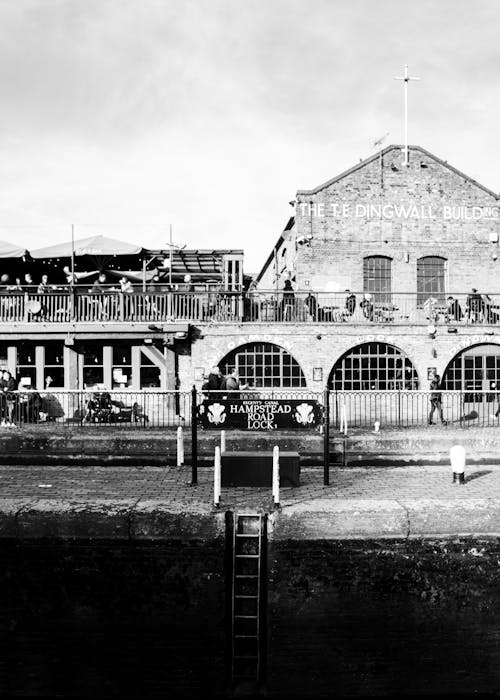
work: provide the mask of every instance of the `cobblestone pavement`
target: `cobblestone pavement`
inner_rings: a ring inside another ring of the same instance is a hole
[[[45,501],[66,501],[84,504],[107,501],[137,504],[144,502],[166,506],[177,512],[206,512],[213,507],[213,468],[198,469],[198,485],[190,486],[191,468],[127,467],[1,466],[0,471],[0,501],[7,500],[23,504]],[[471,466],[466,472],[466,482],[464,486],[453,485],[450,464],[441,466],[371,467],[331,468],[330,473],[330,486],[323,486],[323,468],[302,468],[301,473],[301,487],[281,489],[280,498],[282,508],[299,504],[313,506],[314,501],[331,499],[332,503],[351,499],[369,501],[376,507],[376,501],[461,501],[496,498],[500,493],[500,465]],[[272,507],[271,488],[223,488],[220,508],[259,508],[268,510]]]

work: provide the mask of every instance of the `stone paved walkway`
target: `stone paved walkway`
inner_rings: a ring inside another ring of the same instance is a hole
[[[138,504],[142,501],[166,505],[174,512],[207,512],[213,507],[213,468],[198,469],[198,485],[189,486],[191,475],[189,467],[179,468],[142,467],[4,466],[0,470],[0,510],[5,500],[23,505],[43,501],[66,501],[84,504],[106,501]],[[302,468],[301,473],[301,487],[281,489],[280,499],[282,508],[298,505],[314,507],[314,502],[360,500],[372,502],[374,506],[380,501],[425,501],[448,502],[481,499],[495,499],[500,497],[500,465],[471,466],[466,473],[466,484],[462,486],[452,485],[450,465],[441,466],[375,467],[331,468],[330,473],[330,486],[323,486],[323,468]],[[260,508],[268,510],[272,507],[271,490],[264,488],[224,488],[222,492],[221,507],[225,509],[244,508]]]

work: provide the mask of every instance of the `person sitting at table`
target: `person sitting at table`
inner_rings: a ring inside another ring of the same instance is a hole
[[[30,273],[26,273],[24,277],[24,284],[28,286],[33,286],[33,282],[32,277]]]
[[[459,301],[451,295],[447,297],[447,320],[455,321],[460,322],[462,318],[463,314]]]
[[[372,299],[372,295],[369,293],[363,293],[363,299],[360,304],[360,308],[362,309],[363,315],[367,320],[373,321],[374,313],[374,305]]]
[[[71,272],[70,268],[67,265],[63,267],[63,272],[66,278],[67,284],[73,285],[77,284],[78,280],[76,274]]]
[[[346,289],[347,296],[345,302],[345,311],[343,316],[343,320],[346,320],[353,315],[356,308],[356,298],[355,294],[351,293],[349,289]]]

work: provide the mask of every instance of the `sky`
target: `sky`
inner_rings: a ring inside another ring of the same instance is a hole
[[[252,0],[0,0],[0,239],[33,248],[69,240],[73,224],[76,239],[101,234],[155,248],[166,246],[171,224],[174,243],[192,248],[229,248],[245,250],[245,272],[258,272],[293,211],[289,204],[298,189],[310,189],[375,153],[374,141],[388,133],[384,145],[404,142],[403,86],[392,78],[403,74],[405,62],[420,80],[409,85],[409,142],[423,147],[493,190],[500,192],[500,82],[499,1],[495,0]]]

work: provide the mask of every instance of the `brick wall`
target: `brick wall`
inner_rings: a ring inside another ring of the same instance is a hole
[[[416,259],[427,255],[442,256],[448,260],[447,292],[468,291],[473,285],[485,291],[500,292],[500,260],[492,260],[498,252],[498,243],[490,243],[490,234],[499,234],[498,200],[495,195],[421,149],[410,148],[410,167],[403,167],[400,147],[392,147],[384,152],[381,158],[377,157],[330,184],[309,192],[299,191],[297,198],[295,233],[299,240],[312,236],[309,244],[297,246],[296,267],[297,288],[310,288],[321,291],[333,288],[363,291],[363,257],[373,255],[383,255],[392,258],[392,291],[416,292]],[[415,206],[421,218],[415,218],[415,210],[396,211],[393,205]],[[365,208],[386,205],[385,216]],[[486,220],[487,208],[495,208],[490,220]],[[464,207],[468,209],[446,211],[445,207]],[[454,213],[462,218],[453,219]]]

